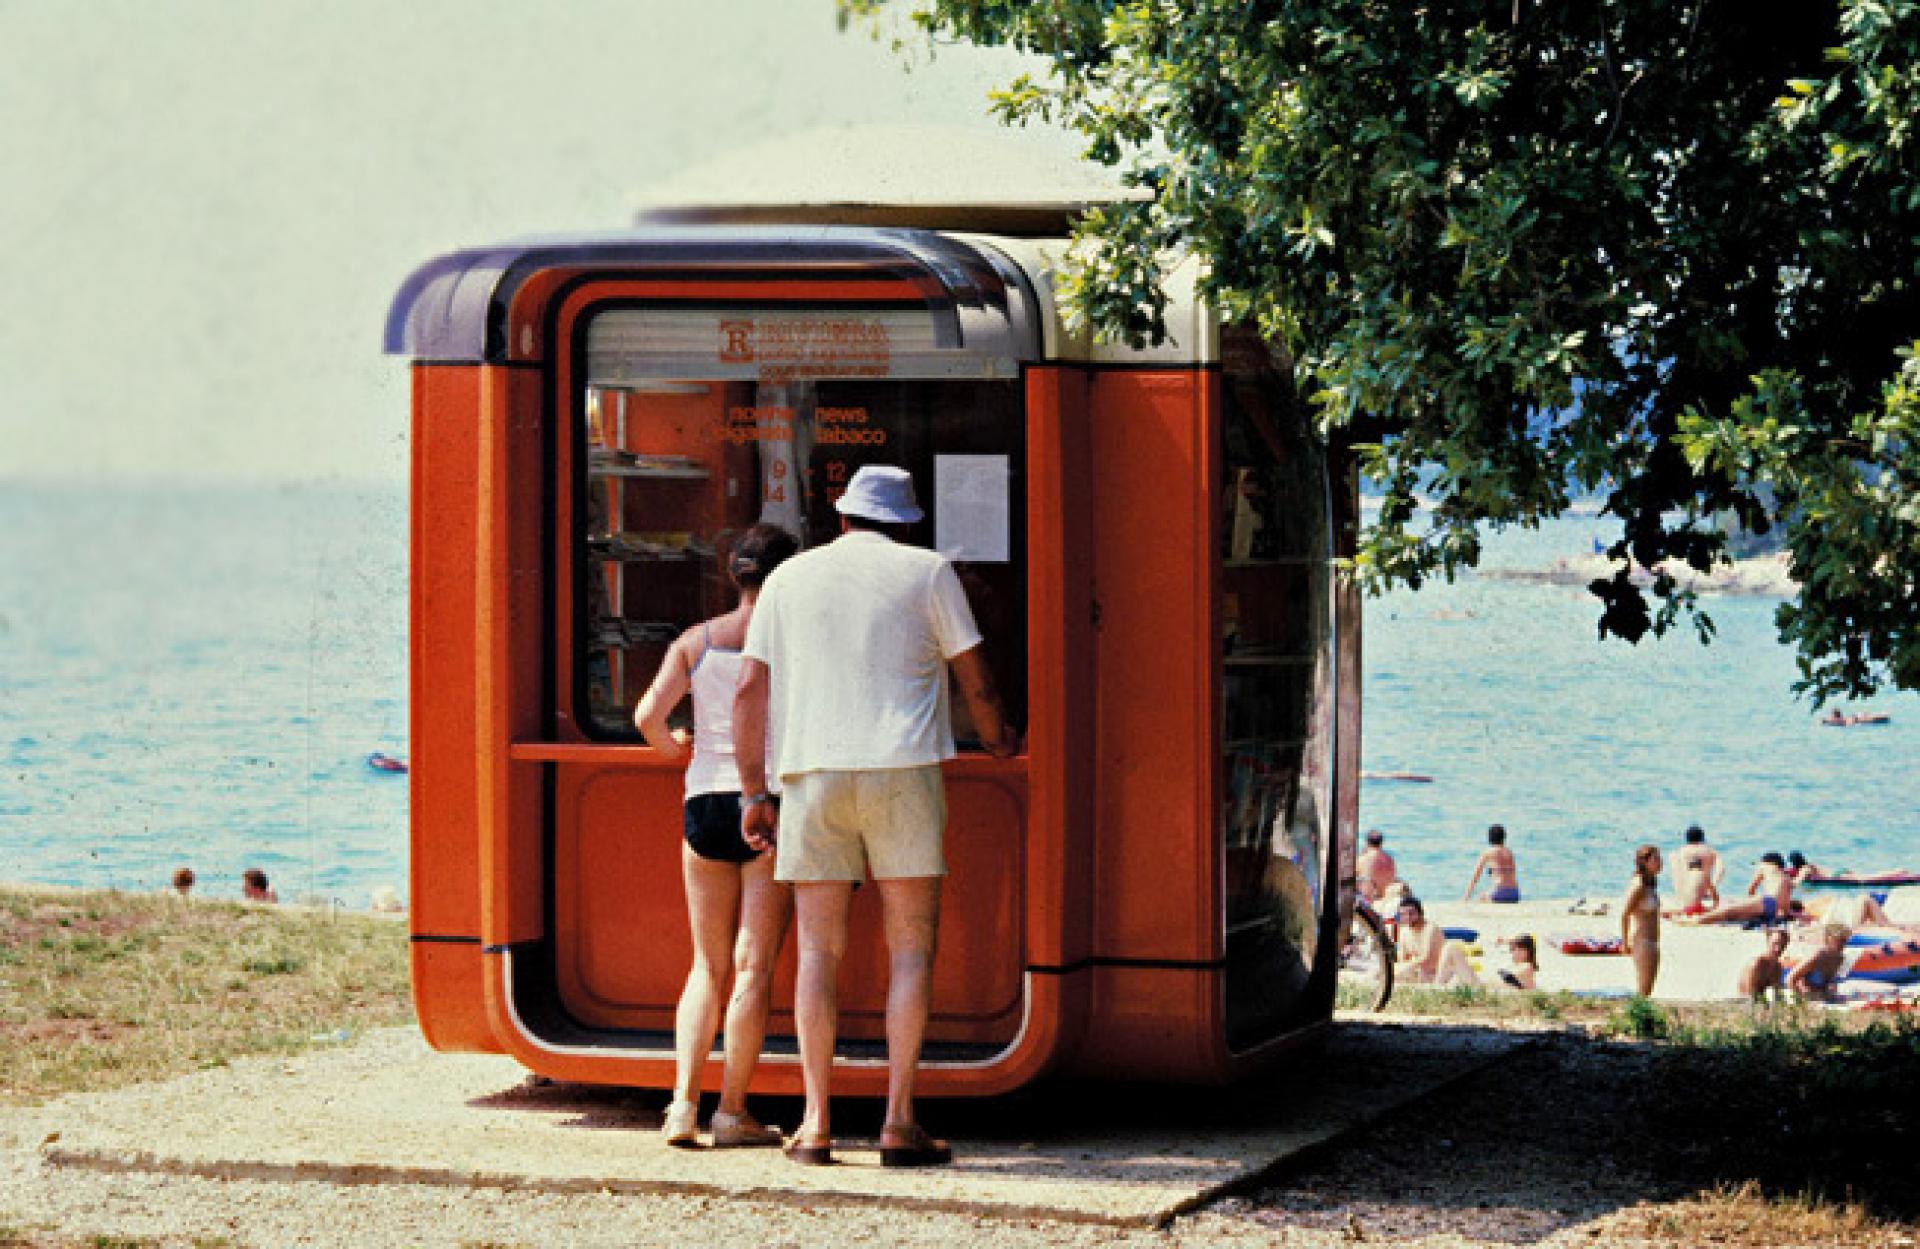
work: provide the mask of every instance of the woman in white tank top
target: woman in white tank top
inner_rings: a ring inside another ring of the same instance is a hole
[[[799,548],[792,535],[777,526],[760,524],[744,533],[730,554],[729,573],[741,596],[734,610],[689,629],[672,644],[654,680],[635,708],[634,721],[650,745],[671,762],[687,758],[682,861],[695,958],[676,1010],[676,1069],[674,1093],[662,1129],[669,1144],[691,1146],[698,1141],[698,1103],[703,1072],[726,1000],[724,1073],[720,1100],[710,1122],[714,1147],[781,1144],[781,1133],[756,1121],[746,1110],[745,1093],[761,1048],[769,1006],[772,970],[790,923],[791,891],[773,882],[773,856],[752,850],[740,837],[739,781],[732,732],[732,706],[741,660],[739,652],[765,577]],[[668,715],[690,692],[695,723],[690,751],[684,733],[669,728]],[[724,996],[729,971],[734,975],[731,998]]]

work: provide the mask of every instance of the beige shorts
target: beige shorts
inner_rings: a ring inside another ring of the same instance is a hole
[[[859,881],[870,872],[875,879],[931,877],[946,875],[943,845],[946,810],[942,772],[938,764],[923,767],[803,773],[784,777],[774,877],[784,882]]]

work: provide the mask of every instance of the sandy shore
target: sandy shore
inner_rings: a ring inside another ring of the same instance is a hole
[[[1476,935],[1468,944],[1484,982],[1491,984],[1509,961],[1500,942],[1524,933],[1534,936],[1540,959],[1539,990],[1626,997],[1633,991],[1633,967],[1627,957],[1616,955],[1566,955],[1552,944],[1553,937],[1619,938],[1618,898],[1504,903],[1425,901],[1429,918],[1447,928],[1472,930]],[[1762,933],[1736,925],[1689,925],[1668,920],[1661,927],[1662,958],[1653,998],[1667,1003],[1736,1000],[1739,970],[1764,948]],[[1905,922],[1920,920],[1920,889],[1895,890],[1887,905],[1891,918]],[[1798,958],[1818,948],[1819,922],[1795,924],[1788,958]],[[1894,985],[1855,981],[1855,991],[1876,995],[1892,994]],[[1809,895],[1808,902],[1817,909],[1835,899],[1851,901],[1842,894],[1830,892]]]

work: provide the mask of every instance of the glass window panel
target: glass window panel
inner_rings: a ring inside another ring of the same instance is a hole
[[[809,547],[837,537],[840,520],[832,505],[861,464],[887,463],[911,470],[926,516],[909,540],[931,546],[937,531],[969,532],[942,523],[936,482],[942,456],[995,457],[1003,501],[975,497],[982,488],[992,495],[994,475],[976,474],[966,501],[972,526],[1004,512],[1005,547],[956,561],[1011,718],[1023,726],[1026,718],[1026,498],[1024,406],[1021,385],[977,364],[969,378],[891,376],[842,357],[838,366],[855,377],[800,376],[785,367],[747,378],[717,359],[709,336],[703,361],[694,340],[713,332],[723,316],[622,309],[598,314],[587,329],[589,378],[581,396],[578,451],[585,461],[578,547],[577,706],[591,736],[625,740],[638,738],[630,717],[672,640],[688,627],[728,609],[735,599],[724,572],[732,541],[751,524],[766,521],[786,526]],[[954,699],[955,731],[965,749],[973,744],[963,699]],[[703,363],[705,374],[646,376],[666,361],[685,371]],[[764,324],[769,315],[753,309],[740,317]],[[812,360],[827,372],[832,358],[816,355]],[[896,342],[906,331],[885,321]]]
[[[1328,904],[1326,866],[1332,831],[1332,732],[1331,533],[1325,457],[1285,376],[1256,337],[1242,331],[1223,331],[1224,465],[1221,495],[1221,697],[1224,800],[1220,826],[1226,878],[1228,1041],[1240,1049],[1283,1031],[1298,1007],[1317,953],[1320,918]]]

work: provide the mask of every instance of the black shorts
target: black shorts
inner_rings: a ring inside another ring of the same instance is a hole
[[[710,860],[739,863],[752,862],[760,853],[745,843],[741,835],[741,810],[738,793],[712,793],[688,797],[684,804],[683,831],[686,842],[700,857]]]

